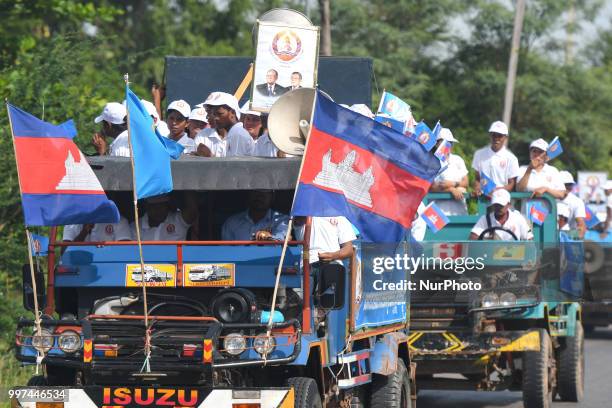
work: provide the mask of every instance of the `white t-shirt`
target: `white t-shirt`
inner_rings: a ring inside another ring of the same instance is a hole
[[[120,217],[119,223],[114,224],[108,223],[96,223],[90,233],[85,237],[83,242],[121,241],[124,240],[133,240],[131,230],[128,222],[126,218]],[[66,225],[63,231],[63,241],[73,241],[81,231],[84,225],[76,224]]]
[[[268,132],[264,132],[255,142],[254,151],[254,156],[263,157],[277,157],[278,150],[269,137]]]
[[[110,145],[110,150],[109,152],[110,156],[128,157],[132,156],[130,154],[129,142],[128,137],[128,132],[129,131],[125,130],[117,136],[114,140]]]
[[[194,141],[194,139],[189,138],[187,134],[183,132],[183,136],[177,141],[176,142],[185,148],[184,149],[182,153],[183,154],[187,154],[192,153],[196,151],[196,145]]]
[[[506,185],[510,179],[517,177],[519,168],[518,160],[514,154],[505,147],[502,147],[498,152],[494,152],[489,145],[476,151],[472,163],[472,168],[478,172],[482,172],[490,178],[499,187]]]
[[[248,210],[243,212],[233,215],[226,220],[222,227],[222,240],[239,241],[246,241],[251,240],[257,231],[266,230],[272,233],[272,237],[277,240],[284,240],[287,230],[289,218],[288,216],[275,211],[269,210],[264,217],[256,223],[248,216]]]
[[[148,214],[145,214],[140,220],[140,228],[141,240],[146,241],[182,241],[186,239],[187,232],[190,226],[189,224],[185,222],[180,211],[170,212],[165,220],[156,227],[149,227]],[[133,237],[136,237],[135,224],[131,224]]]
[[[197,147],[201,144],[204,144],[211,152],[213,157],[226,157],[227,147],[227,138],[222,139],[214,128],[206,128],[199,131],[194,139],[194,143],[197,151]]]
[[[607,208],[608,208],[612,209],[612,194],[611,194],[607,196]]]
[[[228,143],[226,157],[236,156],[252,156],[254,151],[255,144],[253,139],[241,122],[237,122],[228,132],[226,138],[228,139]]]
[[[451,153],[448,160],[448,167],[442,172],[436,176],[434,183],[443,181],[460,182],[468,173],[464,160],[459,156]],[[460,201],[452,199],[448,200],[438,200],[435,202],[445,215],[467,215],[467,207],[465,198]]]
[[[427,225],[424,219],[420,216],[427,207],[421,202],[417,210],[416,217],[413,221],[411,228],[411,232],[412,236],[415,240],[420,242],[424,240],[426,233],[427,229]]]
[[[520,212],[510,208],[508,218],[503,225],[496,219],[493,213],[490,213],[491,227],[495,226],[504,228],[511,231],[516,235],[518,240],[533,240],[533,233],[527,221]],[[487,215],[483,215],[478,221],[472,229],[471,232],[479,236],[482,232],[488,228],[487,219]],[[500,230],[496,230],[495,233],[496,238],[500,240],[515,240],[509,233]]]
[[[565,187],[561,178],[559,171],[553,166],[545,164],[540,171],[532,170],[529,179],[527,187],[527,191],[533,191],[541,187],[548,187],[554,190],[560,190],[565,191]],[[518,182],[524,177],[528,166],[521,166],[519,170]]]
[[[341,249],[340,245],[356,239],[356,235],[350,222],[344,216],[338,216],[334,217],[312,217],[310,236],[309,263],[319,262],[318,252],[335,252]],[[303,239],[304,228],[297,230],[298,239]],[[342,264],[342,261],[336,259],[335,263]]]
[[[568,221],[568,225],[570,229],[576,229],[577,225],[576,222],[576,218],[586,218],[586,211],[584,202],[580,198],[574,194],[570,192],[561,202],[566,204],[569,208],[570,212],[570,216]]]

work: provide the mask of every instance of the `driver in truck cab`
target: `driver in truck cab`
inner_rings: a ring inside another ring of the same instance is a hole
[[[487,213],[480,218],[472,229],[469,238],[471,240],[487,239],[506,240],[533,240],[533,234],[528,222],[518,210],[512,209],[510,193],[504,189],[497,189],[492,193],[491,200],[491,204],[488,209]]]

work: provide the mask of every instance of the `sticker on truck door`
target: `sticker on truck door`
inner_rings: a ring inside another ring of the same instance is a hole
[[[144,284],[148,287],[176,287],[176,266],[171,264],[145,264]],[[126,287],[143,287],[143,278],[140,264],[126,264]]]
[[[184,264],[184,274],[183,285],[186,287],[208,287],[231,286],[235,285],[234,279],[235,269],[235,264],[229,263],[222,263],[214,264]]]

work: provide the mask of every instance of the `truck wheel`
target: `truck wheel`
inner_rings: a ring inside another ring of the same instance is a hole
[[[576,326],[575,335],[571,337],[565,337],[565,343],[560,351],[559,358],[559,374],[558,393],[563,401],[577,402],[583,399],[584,393],[584,336],[582,326],[580,322],[576,322]]]
[[[523,397],[524,408],[550,408],[554,393],[556,376],[555,369],[555,362],[553,353],[551,340],[547,331],[543,329],[539,329],[540,341],[540,351],[527,351],[523,353],[522,383]]]
[[[27,383],[27,386],[44,386],[48,385],[46,378],[42,375],[35,375],[30,378]]]
[[[397,370],[392,374],[388,376],[379,375],[375,375],[372,385],[371,402],[371,408],[411,408],[411,403],[410,382],[407,369],[402,359],[398,359],[397,364]]]
[[[294,404],[295,408],[321,408],[322,406],[321,399],[315,379],[304,377],[292,377],[287,380],[287,385],[294,388]]]

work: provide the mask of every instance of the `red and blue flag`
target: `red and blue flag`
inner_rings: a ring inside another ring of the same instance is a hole
[[[442,140],[442,141],[436,150],[434,154],[443,164],[443,165],[447,163],[451,153],[451,149],[452,145],[451,142],[450,142],[446,140]]]
[[[538,202],[534,202],[530,207],[529,212],[529,219],[533,222],[538,225],[542,225],[549,213],[548,209],[542,204]]]
[[[430,229],[435,233],[436,233],[447,225],[449,221],[448,217],[444,214],[442,210],[432,201],[422,212],[421,216]]]
[[[119,213],[115,204],[108,199],[98,180],[83,154],[72,140],[76,134],[76,130],[71,120],[60,125],[55,125],[45,122],[14,106],[7,104],[14,144],[25,222],[28,226],[45,226],[92,223],[115,223],[119,221]]]
[[[592,211],[588,206],[585,206],[585,216],[585,223],[587,227],[587,228],[591,229],[598,225],[601,221],[597,215],[597,214]]]
[[[428,191],[432,181],[440,169],[440,163],[437,158],[425,150],[414,140],[392,130],[364,116],[346,109],[317,92],[313,121],[291,215],[306,216],[345,216],[359,230],[364,241],[375,242],[399,242],[411,224],[419,204]]]

